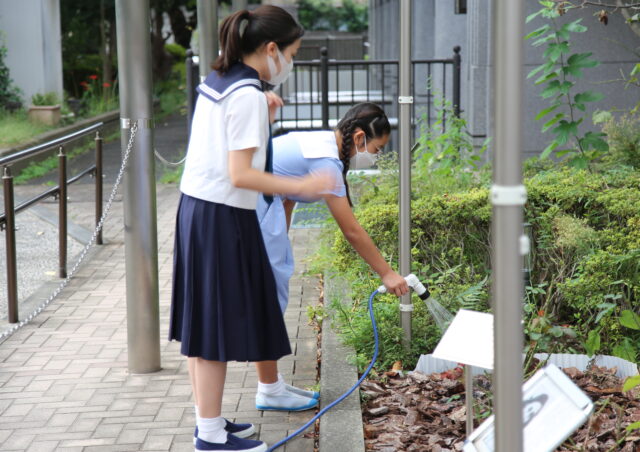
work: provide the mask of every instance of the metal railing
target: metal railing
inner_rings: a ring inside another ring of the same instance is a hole
[[[0,162],[3,172],[4,213],[0,214],[0,230],[5,231],[7,274],[8,318],[9,323],[18,323],[17,265],[15,227],[15,217],[20,212],[51,196],[58,198],[59,235],[59,278],[67,278],[67,187],[87,175],[95,175],[95,220],[97,226],[102,216],[103,200],[102,195],[103,189],[102,148],[103,140],[100,134],[100,130],[105,124],[101,122],[57,139],[15,153],[1,158]],[[52,150],[57,150],[58,164],[58,185],[16,206],[14,196],[14,183],[10,165]],[[87,136],[95,131],[95,163],[67,180],[67,156],[64,149],[65,145]],[[101,230],[96,237],[96,244],[103,244]]]
[[[295,130],[327,129],[335,126],[344,113],[356,103],[367,101],[377,103],[384,108],[393,127],[397,125],[398,109],[398,60],[330,60],[327,50],[323,47],[320,60],[295,61],[293,70],[287,81],[277,91],[286,103],[281,109],[272,128],[274,134]],[[438,99],[451,101],[454,115],[459,116],[461,111],[461,67],[460,46],[455,46],[451,58],[414,60],[412,64],[413,126],[416,130],[420,118],[428,128],[438,116],[438,106],[433,100]],[[195,103],[198,80],[197,65],[190,54],[187,58],[187,99],[189,123]]]

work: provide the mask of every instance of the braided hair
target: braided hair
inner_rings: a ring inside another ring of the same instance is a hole
[[[347,181],[347,172],[349,171],[351,151],[354,145],[353,135],[359,127],[365,134],[368,139],[374,139],[383,137],[389,134],[391,129],[388,119],[382,108],[373,103],[366,102],[358,104],[351,108],[339,122],[336,129],[341,133],[342,141],[342,148],[340,159],[343,164],[343,178],[347,196],[350,206],[353,206],[350,196],[349,187]]]

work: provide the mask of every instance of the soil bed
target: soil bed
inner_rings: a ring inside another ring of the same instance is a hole
[[[426,451],[437,452],[462,451],[465,434],[466,411],[462,369],[458,368],[451,371],[428,375],[417,372],[388,372],[382,379],[365,381],[361,387],[364,400],[362,406],[366,450],[386,452],[405,451],[409,452]],[[591,417],[556,451],[640,452],[640,430],[627,431],[626,427],[640,421],[640,389],[622,393],[623,380],[615,376],[616,370],[593,366],[584,373],[574,368],[567,368],[563,371],[594,401],[595,407]],[[476,418],[475,427],[490,414],[491,382],[487,376],[474,377],[474,390]]]

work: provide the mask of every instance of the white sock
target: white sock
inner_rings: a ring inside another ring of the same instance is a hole
[[[282,393],[285,389],[285,385],[284,381],[279,378],[277,382],[271,384],[267,384],[258,382],[258,392],[267,395],[276,395]]]
[[[225,444],[227,440],[227,433],[225,429],[226,422],[223,417],[220,416],[215,418],[199,418],[197,422],[198,428],[198,438],[208,442]]]

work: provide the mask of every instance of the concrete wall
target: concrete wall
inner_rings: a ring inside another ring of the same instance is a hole
[[[479,144],[492,134],[493,89],[492,82],[492,12],[493,2],[489,0],[467,0],[468,14],[455,15],[453,2],[438,0],[413,0],[413,58],[449,58],[453,45],[462,45],[462,110],[468,122],[470,132]],[[633,49],[640,47],[640,37],[633,33],[620,14],[610,15],[608,27],[600,24],[594,14],[594,9],[571,11],[560,19],[562,23],[582,18],[589,31],[583,34],[574,34],[572,41],[572,52],[592,52],[594,58],[603,63],[597,68],[584,70],[585,75],[574,91],[594,90],[602,92],[606,97],[599,102],[588,104],[588,118],[595,109],[630,109],[640,100],[640,92],[632,87],[625,90],[620,82],[602,83],[620,78],[620,71],[628,74],[638,59],[624,47]],[[397,49],[399,41],[399,0],[370,0],[370,38],[372,52],[375,58],[397,58]],[[532,80],[526,80],[525,84],[524,103],[524,157],[535,155],[545,148],[552,139],[551,134],[541,134],[542,121],[535,121],[536,113],[549,104],[538,96],[543,87],[534,85]],[[542,48],[533,48],[528,41],[522,44],[525,54],[525,75],[542,62]],[[538,0],[526,0],[527,15],[539,10]],[[527,33],[539,27],[543,20],[538,18],[525,26]]]
[[[63,91],[60,13],[59,0],[2,0],[0,4],[0,25],[8,51],[6,62],[15,84],[22,89],[25,103],[29,104],[33,94],[55,91],[62,99]]]

